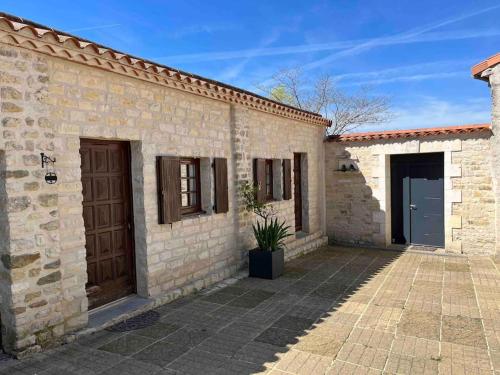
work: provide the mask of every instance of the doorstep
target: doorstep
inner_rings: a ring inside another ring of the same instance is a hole
[[[140,297],[134,294],[89,311],[88,327],[66,336],[65,342],[70,342],[82,336],[94,333],[105,329],[125,320],[136,316],[163,305],[170,303],[179,298],[190,296],[196,294],[192,293],[172,295],[157,299]],[[248,277],[248,271],[246,270],[237,273],[231,277],[214,284],[195,293],[200,295],[208,294],[232,284],[243,278]]]
[[[144,298],[136,295],[131,295],[89,311],[89,318],[87,327],[75,334],[78,337],[82,335],[86,335],[98,331],[102,330],[122,321],[133,317],[152,309],[157,306],[156,300]]]

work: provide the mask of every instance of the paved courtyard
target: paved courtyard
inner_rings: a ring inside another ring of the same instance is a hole
[[[21,361],[10,361],[0,365],[0,374],[148,374],[270,374],[493,374],[500,375],[500,265],[487,258],[469,258],[332,247],[327,247],[288,263],[285,276],[273,281],[247,278],[209,294],[189,297],[158,308],[159,319],[153,326],[126,332],[104,331],[83,338],[75,342]]]

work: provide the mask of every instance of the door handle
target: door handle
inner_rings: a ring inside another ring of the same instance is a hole
[[[417,208],[418,207],[414,204],[410,204],[410,209],[412,210],[416,210]]]

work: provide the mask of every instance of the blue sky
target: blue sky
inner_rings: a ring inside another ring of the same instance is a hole
[[[300,66],[311,78],[326,73],[337,76],[339,87],[351,93],[367,84],[376,93],[391,96],[395,118],[382,128],[409,128],[484,122],[490,122],[490,93],[486,83],[471,79],[470,66],[500,51],[500,5],[498,1],[442,0],[311,1],[280,0],[226,1],[76,1],[20,1],[2,0],[2,10],[56,28],[73,33],[116,49],[253,91],[280,69]]]

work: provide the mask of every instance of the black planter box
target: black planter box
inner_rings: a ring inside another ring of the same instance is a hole
[[[284,251],[283,249],[272,252],[270,251],[264,251],[257,249],[249,250],[249,276],[267,279],[275,279],[283,274],[284,266]]]

